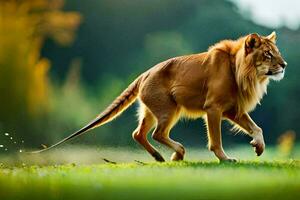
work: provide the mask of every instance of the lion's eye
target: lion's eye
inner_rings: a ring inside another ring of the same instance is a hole
[[[271,52],[269,51],[265,51],[264,54],[266,58],[271,59],[273,56]]]

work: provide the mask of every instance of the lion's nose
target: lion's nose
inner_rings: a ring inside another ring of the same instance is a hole
[[[284,68],[287,66],[287,62],[284,61],[283,63],[280,63],[280,65],[283,69]]]

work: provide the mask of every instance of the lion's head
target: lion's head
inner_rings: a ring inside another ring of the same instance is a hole
[[[272,32],[269,36],[261,36],[255,33],[246,36],[238,40],[237,50],[235,63],[236,67],[236,80],[240,90],[240,101],[238,106],[240,111],[249,111],[254,109],[255,105],[259,102],[266,90],[267,85],[270,79],[277,80],[281,80],[284,76],[285,69],[287,65],[285,61],[282,57],[276,45],[276,33]]]
[[[254,67],[256,70],[256,74],[260,80],[266,77],[275,80],[281,80],[284,76],[285,68],[287,64],[281,55],[276,45],[276,33],[272,32],[269,36],[260,36],[256,33],[246,36],[244,46],[244,51],[245,61],[251,65],[248,67]]]

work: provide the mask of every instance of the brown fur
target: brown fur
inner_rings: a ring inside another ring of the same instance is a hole
[[[173,58],[156,65],[144,73],[136,80],[100,115],[83,130],[72,135],[76,136],[90,129],[103,124],[113,119],[132,103],[138,97],[140,101],[139,118],[139,124],[132,137],[138,142],[158,161],[164,161],[163,158],[147,139],[147,134],[155,125],[155,129],[152,135],[153,139],[173,149],[174,153],[170,159],[174,160],[180,160],[184,158],[185,150],[183,146],[169,137],[169,133],[180,117],[196,118],[205,117],[208,131],[209,147],[221,161],[236,161],[227,156],[223,150],[221,138],[221,120],[225,118],[250,135],[253,139],[251,142],[258,156],[264,151],[264,145],[262,131],[251,119],[247,113],[254,109],[266,91],[270,75],[279,76],[277,73],[286,65],[275,44],[276,36],[273,32],[270,36],[264,37],[257,34],[251,34],[236,40],[224,40],[209,48],[208,52]],[[70,135],[65,141],[75,136]],[[270,60],[268,50],[272,55]]]

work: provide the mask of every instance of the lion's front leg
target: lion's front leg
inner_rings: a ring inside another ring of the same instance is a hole
[[[208,110],[207,111],[207,117],[206,121],[208,130],[208,138],[209,142],[208,147],[210,151],[213,151],[216,156],[221,162],[224,161],[234,162],[238,161],[234,158],[231,158],[227,156],[223,149],[222,144],[221,131],[221,127],[222,113],[221,111],[217,109],[212,108]]]
[[[263,133],[262,129],[255,124],[255,123],[251,118],[248,113],[244,113],[244,114],[237,118],[233,115],[226,115],[227,119],[228,118],[239,126],[243,129],[244,129],[247,134],[254,139],[249,143],[254,147],[255,153],[256,151],[257,156],[260,156],[263,152],[265,148],[265,144],[264,140]]]

